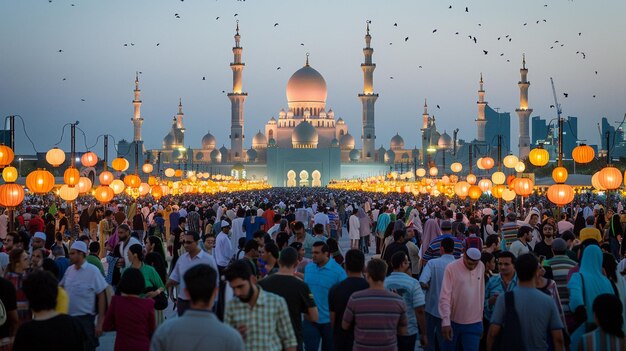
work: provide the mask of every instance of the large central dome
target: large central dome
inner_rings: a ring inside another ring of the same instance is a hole
[[[286,94],[289,105],[295,104],[300,105],[304,103],[325,104],[327,96],[327,88],[326,83],[322,75],[316,70],[307,64],[306,65],[294,73],[290,78],[287,85]]]

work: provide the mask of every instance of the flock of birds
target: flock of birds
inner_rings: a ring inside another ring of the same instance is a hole
[[[511,34],[506,34],[497,37],[497,41],[509,43],[513,41]],[[550,51],[556,48],[564,47],[565,43],[555,40],[549,47]],[[470,41],[479,46],[479,40],[477,36],[469,33],[467,36]],[[122,43],[122,46],[126,48],[135,47],[135,42]],[[580,56],[583,60],[586,59],[586,53],[579,50],[574,53]],[[534,24],[548,23],[547,19],[537,19]],[[485,48],[480,48],[483,55],[488,55],[490,51]],[[503,57],[509,63],[510,59],[506,58],[504,52],[500,52],[498,57]],[[181,19],[181,15],[178,13],[174,13],[174,19]],[[410,40],[410,36],[403,36],[405,44]],[[401,27],[398,22],[394,22],[392,27],[397,28]],[[431,33],[434,35],[438,33],[438,28],[434,28]],[[469,13],[470,9],[468,5],[464,9],[464,13]],[[562,93],[565,98],[569,98],[569,93]],[[273,23],[273,27],[279,27],[279,22]],[[162,44],[158,42],[154,44],[157,48]],[[64,53],[64,49],[59,49],[57,53]],[[448,9],[453,11],[453,6],[449,4]],[[524,22],[522,26],[526,27],[530,23]],[[202,76],[201,80],[206,82],[206,76]],[[460,31],[456,31],[453,35],[460,35]],[[237,19],[238,13],[234,13],[233,17]],[[220,20],[220,16],[215,16],[216,21]],[[578,32],[578,37],[582,36],[583,32]],[[418,65],[418,69],[422,69],[423,65]],[[61,81],[66,81],[67,77],[63,77]],[[482,23],[478,23],[478,27],[482,27]],[[598,71],[594,70],[595,75],[598,75]],[[300,46],[305,46],[305,43],[300,43]],[[275,70],[281,70],[280,65]],[[596,99],[596,93],[591,96]],[[394,79],[394,77],[390,75],[389,79]],[[48,0],[50,4],[54,0]],[[543,7],[549,7],[546,3]],[[393,45],[393,42],[389,42],[389,45]],[[222,94],[226,92],[226,90],[222,90]],[[554,108],[554,106],[550,104],[550,108]],[[86,101],[85,99],[81,99],[82,102]],[[71,6],[76,6],[72,2]],[[372,23],[369,19],[367,22]],[[439,105],[435,106],[440,109]],[[244,0],[236,0],[239,1],[246,1]],[[184,2],[184,0],[179,1]]]

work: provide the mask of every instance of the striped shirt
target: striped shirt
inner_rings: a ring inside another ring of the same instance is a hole
[[[396,294],[385,290],[367,289],[353,293],[348,302],[342,321],[354,326],[354,343],[353,350],[360,350],[393,351],[397,350],[397,336],[399,328],[407,326],[406,306],[402,298]]]
[[[552,258],[544,261],[544,266],[552,268],[552,276],[557,286],[558,293],[560,297],[563,310],[566,313],[570,312],[569,303],[569,290],[567,287],[569,271],[578,264],[566,255],[557,255]]]
[[[508,251],[512,243],[517,240],[517,234],[520,227],[514,222],[507,222],[502,225],[502,250]]]
[[[463,251],[463,242],[459,239],[455,237],[450,234],[443,234],[432,240],[426,251],[423,256],[423,260],[427,262],[432,259],[441,257],[440,246],[441,248],[441,241],[445,238],[452,238],[454,242],[454,249],[453,254],[456,259],[460,258]]]
[[[601,328],[598,328],[593,331],[589,333],[583,335],[580,341],[579,345],[578,350],[585,351],[597,351],[601,350],[606,351],[620,351],[626,349],[626,341],[622,338],[609,334],[601,330]]]

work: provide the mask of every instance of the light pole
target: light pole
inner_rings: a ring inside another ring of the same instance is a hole
[[[19,159],[18,157],[18,177],[22,176],[21,175],[21,167],[23,159],[21,156]]]

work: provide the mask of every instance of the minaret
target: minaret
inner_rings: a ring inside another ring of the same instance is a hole
[[[358,95],[362,103],[362,159],[365,161],[373,161],[375,152],[375,103],[379,95],[374,93],[373,80],[373,73],[377,65],[372,62],[373,49],[370,45],[371,41],[371,37],[369,33],[369,20],[366,26],[366,31],[365,40],[366,46],[363,50],[365,63],[360,64],[364,74],[364,82],[363,93]]]
[[[232,48],[234,59],[230,66],[233,73],[233,91],[227,95],[231,102],[231,132],[230,137],[231,141],[230,158],[230,162],[240,162],[244,160],[243,144],[244,140],[244,104],[247,94],[242,91],[242,75],[245,64],[241,62],[242,52],[243,48],[240,46],[239,21],[237,21],[235,40],[235,47]]]
[[[430,135],[431,119],[428,112],[427,100],[425,98],[424,105],[424,111],[422,117],[422,126],[421,130],[422,134],[422,145],[421,149],[422,165],[425,165],[426,160],[425,160],[430,139]]]
[[[485,107],[488,103],[484,100],[485,92],[483,88],[483,78],[481,72],[480,77],[480,81],[479,83],[480,87],[478,91],[478,99],[477,103],[478,107],[478,116],[476,120],[477,126],[477,140],[480,144],[485,142],[485,129],[486,125],[485,112]]]
[[[141,116],[140,110],[142,102],[140,99],[140,94],[141,92],[139,88],[138,72],[136,72],[135,86],[133,103],[134,109],[134,115],[131,121],[133,122],[134,130],[134,136],[133,141],[137,142],[142,140],[141,134],[141,130],[142,124],[144,119]]]
[[[530,151],[529,119],[530,115],[533,110],[528,108],[528,90],[530,83],[527,79],[528,70],[525,66],[525,55],[523,55],[522,67],[520,70],[521,79],[518,83],[520,90],[520,107],[516,111],[519,118],[519,158],[526,158]]]
[[[182,99],[180,98],[179,97],[178,113],[176,117],[176,128],[184,130],[183,121],[183,117],[184,115],[182,107]]]

